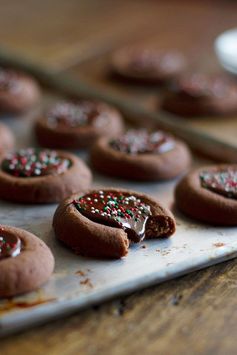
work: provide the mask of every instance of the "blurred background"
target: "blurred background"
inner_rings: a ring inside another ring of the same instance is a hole
[[[76,63],[101,54],[126,43],[137,40],[144,39],[150,42],[155,42],[162,46],[174,47],[185,51],[195,56],[196,61],[202,60],[202,64],[208,67],[216,64],[215,58],[212,47],[214,38],[224,30],[236,26],[237,20],[237,2],[228,0],[207,0],[203,1],[187,0],[178,1],[132,0],[50,0],[46,1],[26,0],[20,2],[16,0],[1,0],[0,27],[1,44],[43,63],[59,68],[66,67]]]

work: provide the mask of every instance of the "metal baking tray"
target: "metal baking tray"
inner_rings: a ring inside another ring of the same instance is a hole
[[[174,209],[173,192],[176,181],[165,183],[134,183],[103,177],[94,173],[93,187],[110,186],[128,188],[149,194],[158,199],[167,207],[173,209],[177,222],[177,232],[170,239],[145,241],[140,244],[131,246],[128,256],[119,260],[97,260],[78,256],[57,241],[52,230],[52,218],[57,205],[24,205],[0,202],[0,219],[2,223],[26,229],[45,241],[52,251],[56,260],[55,271],[50,281],[40,289],[29,294],[11,299],[0,300],[0,337],[74,312],[85,307],[104,301],[109,298],[134,291],[153,284],[168,280],[195,270],[233,258],[237,255],[237,228],[217,228],[200,224],[185,218]],[[5,118],[6,123],[11,126],[17,137],[17,145],[20,147],[34,144],[31,130],[32,116],[37,116],[37,111],[22,119]],[[78,154],[86,160],[86,152]],[[202,163],[196,159],[194,164],[198,166]]]

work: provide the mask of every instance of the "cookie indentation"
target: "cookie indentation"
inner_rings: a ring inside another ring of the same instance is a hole
[[[117,227],[125,230],[129,239],[135,242],[141,241],[145,236],[146,224],[151,212],[150,206],[137,197],[126,193],[111,191],[105,191],[101,190],[101,191],[89,193],[81,197],[73,202],[76,208],[85,216],[91,220],[101,224]]]
[[[167,152],[175,148],[175,142],[172,137],[161,131],[149,132],[145,130],[130,130],[125,134],[118,138],[111,141],[110,146],[114,149],[124,153],[133,154],[141,154],[152,153],[161,154]]]
[[[228,97],[229,94],[232,94],[233,89],[236,93],[236,88],[227,81],[220,77],[210,77],[203,75],[199,73],[192,74],[194,75],[185,76],[179,80],[177,86],[177,90],[180,90],[180,93],[184,94],[193,98],[203,98],[212,96],[217,98]]]
[[[56,151],[46,150],[31,148],[23,149],[16,152],[9,154],[2,162],[1,166],[3,171],[7,173],[16,177],[34,177],[50,175],[60,174],[66,171],[71,165],[71,160],[60,157]]]
[[[157,70],[167,72],[174,70],[176,70],[177,66],[182,62],[183,58],[176,53],[164,53],[154,50],[144,49],[143,51],[135,53],[131,56],[130,61],[128,64],[128,69],[138,73],[148,73],[153,72]]]
[[[237,170],[230,168],[218,171],[204,171],[199,174],[201,185],[202,187],[231,199],[237,199]]]
[[[64,101],[66,102],[60,102],[53,107],[47,114],[47,125],[51,128],[62,128],[66,127],[69,128],[82,127],[90,125],[97,127],[99,127],[105,124],[107,120],[107,114],[99,105],[94,102],[90,101],[70,102]]]
[[[0,235],[0,260],[9,257],[14,257],[20,254],[21,250],[21,241],[17,236],[13,235]]]

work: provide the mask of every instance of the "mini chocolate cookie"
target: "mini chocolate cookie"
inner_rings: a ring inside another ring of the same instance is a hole
[[[104,174],[130,180],[143,181],[156,181],[170,179],[186,171],[189,166],[191,159],[190,153],[187,147],[184,143],[161,131],[150,132],[143,130],[131,130],[121,136],[114,139],[102,138],[96,142],[91,151],[91,161],[94,168]]]
[[[0,297],[9,297],[35,290],[47,281],[50,277],[54,268],[54,258],[50,250],[45,243],[34,235],[24,230],[17,228],[4,225],[0,225]]]
[[[5,124],[1,123],[0,124],[0,154],[2,154],[8,151],[13,149],[15,142],[15,140],[12,132],[11,131]]]
[[[178,76],[186,67],[186,59],[180,52],[172,50],[159,50],[153,47],[135,46],[131,46],[118,50],[112,55],[111,62],[112,70],[114,74],[118,75],[122,78],[139,83],[152,84],[158,84],[166,82]]]
[[[4,112],[17,113],[21,113],[27,110],[33,106],[38,100],[40,96],[40,90],[38,85],[36,81],[30,76],[24,73],[8,68],[0,67],[0,111]]]
[[[223,115],[228,115],[237,113],[237,85],[227,78],[220,75],[210,76],[204,74],[197,73],[193,74],[187,74],[177,80],[170,89],[170,92],[165,96],[162,104],[162,108],[175,114],[184,116]]]
[[[70,194],[82,189],[88,188],[91,182],[91,173],[85,164],[78,158],[75,155],[61,151],[56,151],[44,149],[27,148],[11,153],[0,158],[0,198],[10,201],[28,203],[51,203],[58,202]]]
[[[41,117],[37,121],[35,127],[35,131],[38,142],[42,146],[50,148],[77,149],[90,147],[95,141],[97,139],[104,136],[109,137],[115,137],[123,131],[123,122],[120,113],[115,109],[102,102],[99,102],[84,100],[72,101],[59,102]]]
[[[139,242],[144,239],[170,237],[175,231],[175,221],[171,213],[165,209],[156,201],[146,195],[132,191],[122,189],[106,188],[99,190],[92,190],[84,192],[79,192],[69,197],[60,204],[55,213],[53,221],[53,225],[57,238],[71,248],[77,253],[83,255],[96,257],[117,258],[125,256],[128,252],[130,242]]]
[[[237,165],[217,165],[215,166],[207,166],[193,171],[183,178],[177,186],[175,191],[176,203],[180,210],[189,216],[201,221],[216,225],[237,225]]]

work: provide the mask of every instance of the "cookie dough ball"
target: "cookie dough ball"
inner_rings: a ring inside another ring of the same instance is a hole
[[[12,132],[11,131],[5,124],[1,123],[0,124],[0,155],[14,148],[15,140],[15,139]]]
[[[144,194],[122,189],[106,188],[99,190],[92,190],[76,193],[65,200],[60,204],[55,213],[53,221],[53,226],[55,231],[56,237],[77,253],[83,255],[95,257],[110,258],[120,258],[124,256],[128,253],[129,244],[133,242],[137,243],[145,239],[170,237],[175,231],[175,221],[171,213],[164,208],[155,200]]]
[[[54,258],[50,250],[45,243],[34,235],[26,231],[21,229],[3,225],[0,225],[0,297],[10,297],[35,290],[46,282],[50,277],[54,268]]]
[[[185,172],[189,167],[191,160],[191,156],[189,150],[185,144],[162,131],[157,131],[149,132],[145,130],[131,130],[117,138],[113,139],[103,138],[97,141],[93,147],[91,153],[91,162],[94,168],[100,172],[106,175],[137,181],[157,181],[171,179]]]
[[[165,110],[178,115],[190,117],[210,115],[218,116],[236,114],[237,112],[237,85],[227,78],[220,75],[216,75],[214,76],[197,73],[190,74],[186,74],[177,80],[170,89],[170,92],[165,96],[161,107]]]
[[[237,165],[217,165],[215,166],[208,166],[194,170],[182,179],[176,188],[175,195],[177,207],[185,214],[193,218],[210,224],[231,226],[237,225]]]
[[[91,174],[89,169],[79,158],[72,154],[62,151],[56,151],[44,149],[26,148],[0,157],[0,198],[14,202],[33,203],[39,204],[42,203],[52,203],[60,201],[70,194],[82,189],[88,188],[91,182]]]
[[[0,67],[0,111],[18,114],[23,112],[27,110],[33,106],[39,100],[40,94],[40,90],[38,85],[36,81],[30,76],[24,73],[8,68]]]
[[[114,137],[121,133],[124,127],[122,118],[119,112],[115,109],[102,102],[99,102],[84,100],[72,101],[59,102],[41,117],[37,121],[35,127],[35,133],[38,141],[41,146],[51,148],[74,149],[89,148],[99,137]]]
[[[113,73],[132,82],[147,84],[158,84],[165,83],[178,76],[186,67],[186,60],[182,53],[175,50],[160,50],[153,47],[137,46],[130,46],[119,50],[114,53],[111,58],[111,65]]]

